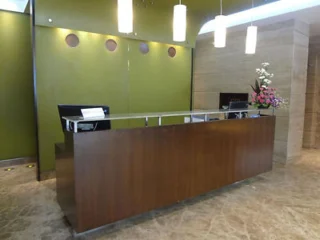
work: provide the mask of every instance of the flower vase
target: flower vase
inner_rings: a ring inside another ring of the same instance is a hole
[[[264,106],[266,105],[260,105],[259,104],[258,109],[269,109],[270,105]]]

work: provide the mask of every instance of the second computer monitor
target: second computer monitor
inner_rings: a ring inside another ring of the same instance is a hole
[[[229,105],[229,110],[244,109],[248,109],[248,102],[246,101],[239,101],[235,102],[230,102]],[[243,113],[237,112],[233,112],[235,113],[229,113],[228,115],[228,119],[233,119],[240,118],[240,114],[242,114],[241,118],[246,117],[244,116],[248,113],[246,112],[241,112]]]

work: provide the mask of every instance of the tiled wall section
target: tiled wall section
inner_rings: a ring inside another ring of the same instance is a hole
[[[227,39],[227,47],[222,49],[217,49],[213,47],[213,38],[212,33],[199,36],[197,42],[195,51],[194,68],[194,94],[193,105],[194,109],[208,109],[219,108],[219,92],[251,93],[250,84],[253,84],[256,76],[255,69],[259,67],[262,62],[269,62],[271,65],[270,71],[275,74],[273,86],[277,88],[280,95],[288,99],[291,103],[288,109],[277,111],[277,119],[275,143],[275,159],[283,161],[299,155],[302,144],[303,129],[304,125],[305,97],[308,54],[309,28],[306,24],[293,20],[277,23],[259,28],[257,51],[256,55],[248,55],[244,54],[246,31],[229,32]]]
[[[309,25],[298,21],[296,21],[295,24],[292,67],[291,92],[290,98],[289,117],[290,115],[289,122],[288,147],[287,155],[288,159],[296,157],[300,155],[303,142],[304,121],[305,117],[305,107],[307,75],[308,63],[309,41]]]
[[[304,131],[303,146],[306,148],[320,148],[320,36],[310,38],[309,52],[308,75],[307,79],[306,100],[305,118]]]

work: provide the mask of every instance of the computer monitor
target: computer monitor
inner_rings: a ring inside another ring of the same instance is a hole
[[[244,109],[248,109],[248,107],[249,103],[246,101],[238,101],[236,102],[230,102],[229,105],[229,110]],[[240,112],[236,112],[232,113],[229,113],[228,115],[228,119],[233,119],[240,118],[240,116]],[[246,117],[246,115],[249,113],[245,112],[242,112],[241,114],[242,114],[241,118]]]
[[[58,105],[58,112],[59,110],[60,119],[63,131],[66,131],[66,120],[62,119],[62,117],[78,116],[82,116],[82,114],[81,109],[94,108],[102,108],[105,114],[105,115],[110,114],[110,111],[108,106],[88,105]],[[78,124],[78,132],[97,131],[103,130],[107,130],[111,129],[111,125],[110,121],[85,121],[87,122],[82,122]],[[73,128],[73,125],[70,125],[71,128]]]

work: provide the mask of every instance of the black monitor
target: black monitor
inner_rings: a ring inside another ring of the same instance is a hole
[[[248,109],[248,101],[238,101],[236,102],[230,102],[229,105],[229,110],[244,109]],[[240,118],[240,112],[235,112],[233,113],[229,113],[228,115],[228,119],[233,119]],[[247,114],[247,112],[242,112],[241,115],[242,113],[242,118],[246,116]]]
[[[62,117],[78,116],[82,116],[82,114],[81,109],[94,108],[102,108],[105,114],[105,115],[110,114],[109,108],[108,106],[88,105],[58,105],[58,109],[60,117],[60,119],[63,131],[66,131],[66,120],[62,119]],[[89,121],[85,122],[82,122],[78,124],[78,132],[96,131],[103,130],[107,130],[111,129],[111,125],[110,121]],[[73,128],[73,125],[70,125],[71,128]]]

